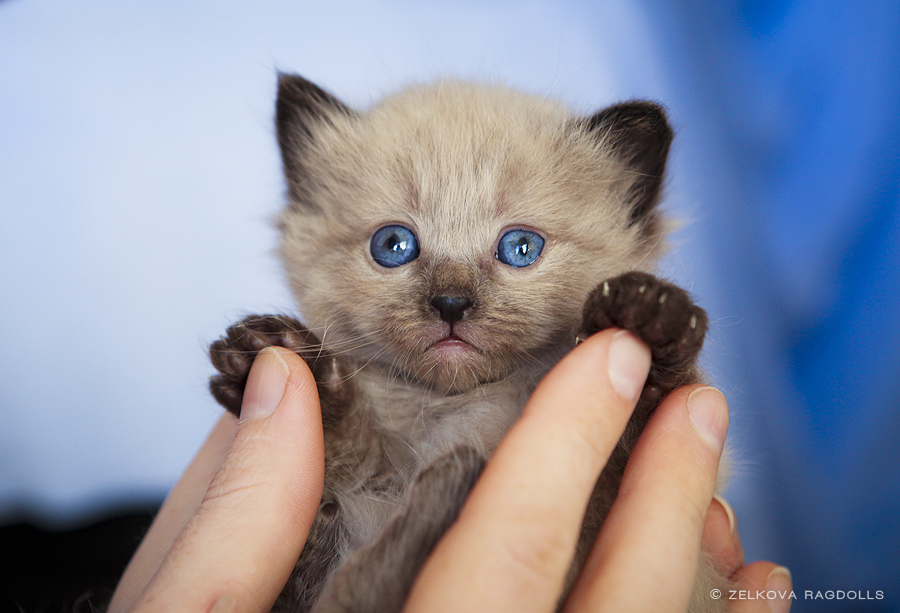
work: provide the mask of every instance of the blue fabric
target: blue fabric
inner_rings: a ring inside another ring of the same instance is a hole
[[[900,3],[893,1],[850,3],[837,1],[785,2],[677,3],[662,11],[647,5],[656,29],[668,43],[668,69],[673,71],[675,120],[705,153],[689,152],[675,160],[679,181],[700,184],[685,191],[716,211],[697,223],[714,261],[713,270],[698,293],[712,295],[713,310],[722,320],[721,342],[730,348],[719,375],[731,382],[738,456],[747,461],[746,471],[738,465],[736,504],[749,557],[765,556],[790,566],[797,594],[794,611],[900,611],[900,115]],[[811,599],[805,591],[855,590],[876,600]]]

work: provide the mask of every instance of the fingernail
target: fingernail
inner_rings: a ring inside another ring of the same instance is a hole
[[[714,494],[713,498],[721,504],[725,511],[729,522],[730,532],[733,536],[735,534],[736,524],[736,519],[734,511],[730,504],[723,498],[717,494]]]
[[[241,421],[260,418],[270,415],[278,405],[284,394],[290,373],[289,367],[284,359],[275,347],[266,347],[257,356],[250,371],[244,394],[240,417]]]
[[[790,571],[786,567],[780,566],[772,570],[766,581],[766,590],[769,609],[772,613],[788,613],[791,607],[792,579]]]
[[[649,371],[651,357],[649,348],[625,330],[618,332],[614,335],[609,348],[608,361],[608,377],[613,387],[620,396],[632,401],[637,400],[644,385]]]
[[[229,613],[234,610],[236,603],[236,598],[232,595],[225,595],[216,600],[213,606],[210,608],[209,613]]]
[[[729,418],[727,402],[720,391],[712,387],[702,387],[693,391],[688,398],[687,407],[692,424],[700,436],[718,453],[722,452],[728,427]]]

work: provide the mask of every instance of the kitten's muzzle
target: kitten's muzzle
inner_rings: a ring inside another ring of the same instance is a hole
[[[460,295],[441,295],[433,297],[430,303],[438,312],[442,320],[447,322],[452,325],[463,318],[465,311],[473,306],[473,302],[468,296]]]

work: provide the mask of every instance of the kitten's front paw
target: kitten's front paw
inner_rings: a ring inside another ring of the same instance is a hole
[[[219,374],[210,378],[210,391],[217,401],[235,415],[239,415],[244,390],[252,363],[261,350],[269,346],[285,347],[301,356],[310,367],[320,387],[335,394],[339,392],[345,376],[341,363],[335,358],[324,352],[318,338],[297,320],[286,316],[278,315],[261,316],[251,315],[229,328],[225,335],[210,346],[210,357]]]
[[[615,327],[627,330],[645,342],[651,348],[653,363],[649,384],[666,392],[685,383],[692,374],[703,343],[709,320],[703,309],[695,305],[686,290],[644,272],[629,272],[603,282],[589,296],[584,309],[582,334],[586,336],[607,328]]]

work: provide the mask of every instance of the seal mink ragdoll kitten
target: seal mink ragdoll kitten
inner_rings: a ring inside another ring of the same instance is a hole
[[[326,449],[325,490],[318,515],[294,573],[274,609],[280,611],[399,611],[420,565],[455,517],[490,453],[521,411],[538,380],[582,337],[611,326],[629,329],[652,348],[653,364],[643,396],[591,499],[571,574],[574,578],[614,498],[630,449],[659,400],[673,388],[699,379],[696,361],[706,328],[706,316],[682,290],[651,275],[665,227],[657,208],[672,133],[663,110],[651,102],[630,102],[609,107],[587,118],[574,116],[557,103],[503,88],[451,82],[407,89],[364,112],[354,110],[300,76],[280,76],[276,122],[290,200],[278,223],[282,236],[280,254],[307,327],[287,316],[249,316],[211,346],[212,362],[221,373],[211,379],[212,394],[237,415],[252,359],[266,345],[281,345],[304,357],[319,382]],[[704,581],[721,581],[704,565],[692,605],[693,611],[716,609]]]

